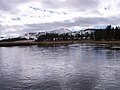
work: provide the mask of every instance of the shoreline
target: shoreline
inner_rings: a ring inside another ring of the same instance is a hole
[[[49,41],[39,42],[27,40],[25,41],[21,41],[7,42],[0,42],[0,47],[4,47],[15,46],[24,46],[37,45],[50,45],[61,44],[59,45],[66,44],[81,44],[85,43],[96,44],[120,44],[120,41],[101,41],[87,40],[81,40],[67,41]]]

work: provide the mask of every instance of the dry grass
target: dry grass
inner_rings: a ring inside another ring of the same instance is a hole
[[[70,41],[56,41],[46,42],[42,42],[28,41],[21,41],[17,42],[0,42],[0,46],[2,47],[7,46],[23,46],[36,45],[47,45],[60,44],[72,44],[74,42]]]
[[[101,44],[120,44],[120,41],[101,41],[87,40],[82,40],[76,41],[78,40],[74,41],[54,41],[42,42],[28,41],[30,40],[26,41],[22,41],[16,42],[0,42],[0,46],[2,47],[7,46],[23,46],[36,45],[47,45],[60,44],[67,44],[80,43],[88,43]]]

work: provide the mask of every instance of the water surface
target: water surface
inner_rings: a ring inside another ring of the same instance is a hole
[[[104,48],[104,45],[84,44],[71,44],[73,45],[68,45],[48,46],[25,46],[17,47],[19,46],[13,47],[0,47],[0,90],[120,90],[120,51],[118,50],[111,50]]]

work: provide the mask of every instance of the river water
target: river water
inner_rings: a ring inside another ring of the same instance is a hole
[[[85,44],[70,44],[72,45],[42,46],[28,46],[4,47],[0,47],[0,90],[120,90],[120,51],[118,50],[112,50],[104,48],[105,45]]]

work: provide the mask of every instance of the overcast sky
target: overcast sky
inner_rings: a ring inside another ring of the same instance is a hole
[[[41,31],[50,30],[58,28],[64,27],[72,29],[81,29],[91,27],[102,26],[110,24],[115,25],[120,25],[120,0],[0,0],[0,33],[4,35],[14,35],[14,36],[25,33],[30,32]]]

